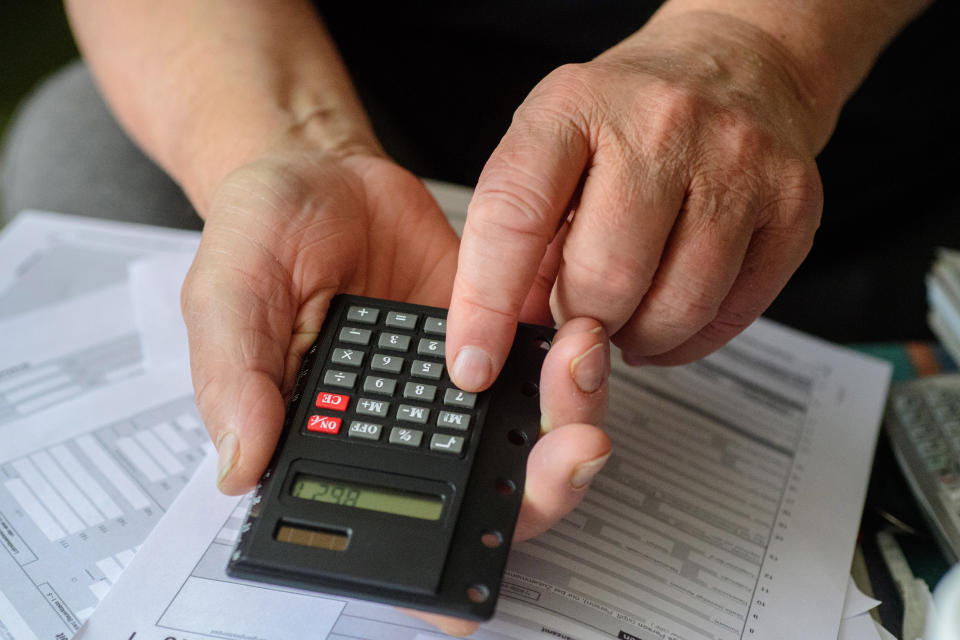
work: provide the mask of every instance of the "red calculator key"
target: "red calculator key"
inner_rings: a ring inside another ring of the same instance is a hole
[[[311,415],[308,421],[307,429],[311,431],[329,434],[337,434],[341,426],[341,418],[319,415]]]
[[[316,402],[316,406],[319,408],[329,409],[339,411],[345,411],[350,400],[350,396],[346,395],[324,392],[320,392],[317,397]]]

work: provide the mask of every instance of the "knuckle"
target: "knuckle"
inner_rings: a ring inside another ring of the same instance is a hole
[[[813,163],[799,160],[788,160],[778,172],[776,181],[777,187],[774,198],[765,206],[763,223],[776,228],[787,229],[794,233],[811,238],[819,225],[823,206],[823,187],[818,171]]]
[[[647,291],[651,283],[651,270],[639,259],[627,256],[609,254],[585,255],[580,252],[567,251],[565,247],[564,256],[564,276],[578,291],[589,292],[588,298],[618,301],[625,299],[635,299]]]
[[[668,331],[690,335],[715,319],[723,299],[701,286],[674,286],[668,291],[663,291],[653,302],[649,316],[652,320]]]

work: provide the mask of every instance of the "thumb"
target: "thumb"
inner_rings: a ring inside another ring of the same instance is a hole
[[[218,485],[223,492],[230,494],[244,493],[253,487],[264,470],[275,447],[284,419],[285,407],[280,388],[294,314],[292,296],[281,272],[273,273],[252,255],[256,250],[237,242],[233,252],[225,253],[202,245],[184,284],[181,300],[189,341],[192,373],[198,409],[219,454]],[[267,296],[257,292],[262,289],[268,290]]]
[[[528,457],[524,497],[514,536],[514,541],[521,541],[535,536],[546,530],[579,505],[592,479],[603,467],[611,454],[611,444],[607,435],[595,426],[577,423],[571,423],[555,429],[540,438]]]

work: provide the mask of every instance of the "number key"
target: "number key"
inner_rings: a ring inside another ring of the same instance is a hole
[[[441,357],[445,357],[445,341],[441,340],[428,339],[424,338],[419,341],[417,352],[420,355],[424,355]]]
[[[399,357],[382,354],[374,354],[370,366],[370,370],[398,374],[401,370],[403,365],[404,359]]]
[[[403,397],[407,399],[416,399],[428,402],[432,402],[435,396],[436,390],[436,386],[411,382],[405,384]]]
[[[410,337],[405,335],[389,333],[381,333],[378,343],[378,346],[383,349],[387,349],[397,351],[406,351],[409,347],[410,341]]]
[[[445,391],[444,398],[444,404],[452,406],[461,407],[470,409],[474,408],[476,401],[476,394],[464,391],[454,388],[450,388]]]
[[[370,393],[374,393],[384,395],[391,395],[395,392],[396,381],[395,379],[376,376],[367,376],[364,381],[363,391]]]

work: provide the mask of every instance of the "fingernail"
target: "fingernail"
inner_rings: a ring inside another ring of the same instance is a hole
[[[224,479],[232,468],[236,460],[238,451],[238,440],[235,434],[231,430],[220,434],[217,442],[218,458],[218,465],[217,486],[220,487]]]
[[[587,487],[595,476],[604,466],[611,455],[612,451],[592,460],[582,463],[575,468],[570,480],[571,486],[576,490],[581,490]]]
[[[467,346],[460,349],[454,362],[452,374],[455,383],[459,388],[469,391],[479,390],[485,387],[489,381],[492,371],[492,360],[486,352],[479,348],[471,346]]]
[[[598,390],[602,384],[605,373],[605,359],[602,343],[597,343],[571,361],[570,368],[571,375],[577,387],[584,393],[592,393]]]

